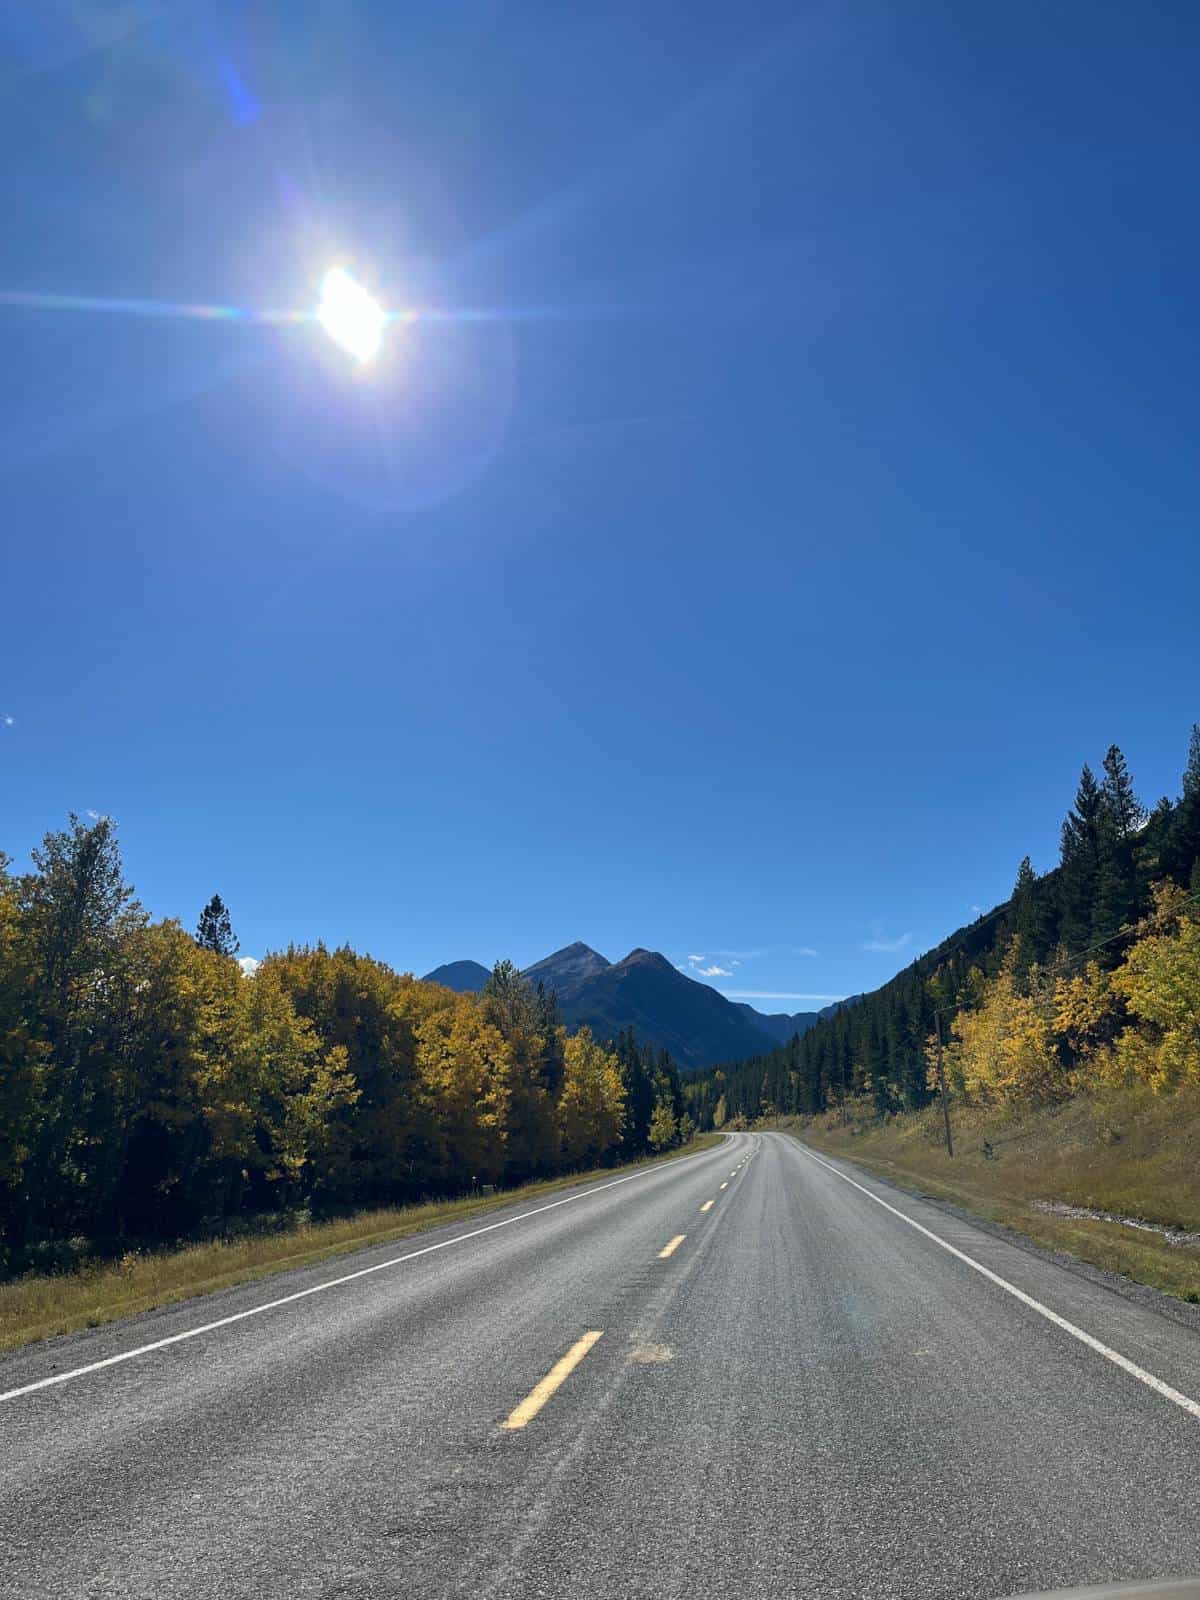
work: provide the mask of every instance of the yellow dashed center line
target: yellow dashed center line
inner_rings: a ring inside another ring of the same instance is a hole
[[[723,1190],[727,1187],[728,1180],[720,1185],[720,1189]]]
[[[714,1200],[710,1199],[701,1205],[700,1209],[702,1213],[707,1212],[714,1205]]]
[[[659,1259],[665,1259],[670,1257],[684,1240],[686,1236],[681,1234],[674,1237],[659,1253]]]
[[[504,1422],[503,1427],[509,1430],[524,1428],[537,1414],[602,1336],[602,1331],[589,1331],[582,1336],[535,1387],[522,1403],[515,1408]]]

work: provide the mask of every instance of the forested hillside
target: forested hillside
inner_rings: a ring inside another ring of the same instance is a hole
[[[0,1269],[67,1259],[78,1245],[175,1238],[245,1215],[297,1206],[386,1205],[632,1157],[690,1138],[677,1069],[624,1034],[611,1046],[561,1027],[553,999],[527,985],[511,963],[500,962],[478,996],[419,981],[351,949],[290,948],[243,974],[228,913],[215,896],[193,937],[176,921],[152,922],[126,885],[113,823],[72,820],[68,830],[47,835],[29,874],[15,875],[0,855]]]
[[[1148,812],[1138,800],[1124,757],[1116,745],[1107,751],[1099,780],[1086,765],[1062,828],[1060,864],[1041,877],[1023,859],[1011,898],[968,927],[959,930],[874,993],[860,997],[778,1050],[703,1072],[687,1084],[688,1104],[701,1127],[778,1113],[815,1114],[854,1097],[869,1097],[880,1114],[921,1107],[934,1093],[939,1024],[944,1042],[944,1066],[952,1093],[1032,1099],[1065,1095],[1089,1076],[1133,1076],[1162,1087],[1200,1076],[1200,729],[1193,727],[1180,798],[1163,798]]]

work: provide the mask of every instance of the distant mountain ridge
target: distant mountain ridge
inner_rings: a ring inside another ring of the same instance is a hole
[[[794,1013],[762,1013],[746,1002],[735,1002],[737,1009],[744,1013],[751,1024],[765,1032],[778,1043],[786,1043],[797,1033],[801,1034],[816,1023],[822,1013],[818,1011]]]
[[[422,981],[433,982],[460,993],[481,992],[490,975],[489,970],[480,963],[469,960],[462,960],[441,965],[426,975]]]
[[[763,1014],[744,1002],[732,1002],[714,989],[682,972],[662,954],[637,947],[616,964],[578,940],[524,969],[523,975],[533,986],[540,984],[555,995],[563,1021],[572,1031],[586,1025],[600,1038],[607,1039],[631,1028],[640,1041],[668,1051],[683,1069],[697,1070],[728,1060],[761,1054],[805,1031],[837,1006],[814,1012]],[[425,978],[461,992],[480,992],[489,971],[474,961],[458,961],[438,967]]]

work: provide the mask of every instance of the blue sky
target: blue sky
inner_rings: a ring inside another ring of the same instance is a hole
[[[1177,790],[1190,724],[1200,716],[1196,441],[1200,236],[1194,192],[1200,12],[1172,5],[608,4],[18,4],[0,17],[0,191],[9,220],[0,289],[0,482],[4,503],[0,710],[0,845],[19,858],[71,809],[117,817],[130,873],[150,910],[192,923],[214,889],[228,901],[246,953],[304,940],[346,941],[418,973],[445,959],[532,959],[579,937],[614,958],[644,944],[775,1010],[871,987],[1009,889],[1022,853],[1048,868],[1081,762],[1120,742],[1146,799]],[[264,322],[262,311],[312,310],[323,273],[345,264],[391,308],[439,312],[389,329],[379,360],[361,371],[310,321]]]

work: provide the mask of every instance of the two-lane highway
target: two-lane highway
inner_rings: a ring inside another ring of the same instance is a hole
[[[712,1151],[105,1329],[20,1353],[0,1363],[0,1594],[17,1596],[228,1597],[675,1596],[761,1595],[998,1596],[1058,1584],[1200,1572],[1195,1483],[1200,1479],[1200,1337],[1158,1311],[774,1134],[733,1135]]]

